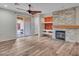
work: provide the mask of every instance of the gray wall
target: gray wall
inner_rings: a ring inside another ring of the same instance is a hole
[[[16,37],[16,16],[14,12],[3,9],[0,9],[0,41],[10,40],[11,39],[15,39]]]

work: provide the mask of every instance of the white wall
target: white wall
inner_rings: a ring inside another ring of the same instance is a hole
[[[16,37],[16,17],[15,13],[7,10],[1,9],[0,10],[0,41],[10,40],[11,39],[15,39]]]

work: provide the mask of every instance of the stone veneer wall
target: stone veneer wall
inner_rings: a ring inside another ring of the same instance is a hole
[[[71,9],[67,9],[58,11],[53,12],[53,15],[55,20],[54,21],[54,25],[75,25],[76,21],[74,19],[76,18],[75,14],[76,16],[76,9],[74,8],[69,8]]]
[[[76,10],[76,25],[79,25],[79,7],[77,7]],[[78,42],[79,42],[79,29],[74,30],[76,31],[75,37],[76,36],[75,40]]]
[[[54,20],[53,26],[54,25],[79,25],[79,7],[74,7],[72,8],[71,8],[63,10],[53,12]],[[76,28],[70,29],[58,29],[54,28],[53,30],[55,31],[56,30],[65,30],[66,32],[66,41],[75,42],[79,42],[79,29],[74,29]],[[54,35],[53,38],[55,38],[55,33],[52,34]]]

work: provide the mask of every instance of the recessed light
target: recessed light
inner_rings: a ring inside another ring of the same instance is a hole
[[[4,5],[4,7],[8,7],[8,5]]]

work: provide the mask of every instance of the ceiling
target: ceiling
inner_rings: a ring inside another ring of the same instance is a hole
[[[68,8],[76,6],[79,6],[79,3],[31,3],[32,7],[32,10],[41,10],[43,14],[44,13],[49,13],[54,11]],[[15,5],[14,3],[0,3],[0,8],[10,9],[11,10],[19,12],[25,12],[27,11],[23,11],[26,10],[30,9],[28,7],[28,3],[19,3],[19,5]],[[21,9],[25,9],[23,10],[21,10]],[[15,9],[18,8],[19,8],[19,9]]]

